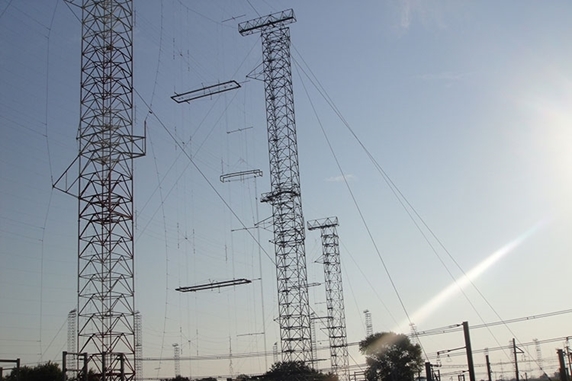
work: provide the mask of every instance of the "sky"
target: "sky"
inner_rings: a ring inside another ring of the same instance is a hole
[[[524,353],[519,356],[521,373],[540,374],[536,338],[547,374],[557,370],[556,349],[566,347],[571,307],[567,286],[572,262],[572,149],[572,52],[565,47],[572,34],[572,3],[564,1],[440,1],[402,0],[346,2],[336,1],[225,1],[135,0],[134,45],[135,131],[147,136],[146,156],[135,160],[135,232],[136,308],[142,315],[144,378],[174,377],[173,344],[180,345],[182,376],[261,374],[273,362],[273,344],[279,341],[276,287],[271,228],[250,229],[271,216],[270,206],[259,202],[261,194],[270,190],[263,82],[247,77],[257,71],[262,59],[260,35],[240,36],[237,23],[293,7],[298,22],[291,24],[293,80],[304,218],[308,220],[337,215],[351,371],[363,369],[364,359],[355,346],[366,334],[364,310],[370,310],[374,332],[393,331],[410,334],[412,322],[420,333],[469,322],[478,378],[485,378],[484,351],[488,347],[495,379],[513,377],[509,343],[514,337]],[[81,28],[76,7],[61,0],[0,0],[0,358],[21,358],[25,365],[59,360],[67,345],[67,313],[77,306],[77,201],[51,187],[77,155]],[[325,293],[319,232],[307,232],[306,251],[309,283],[310,304],[317,317],[325,314]],[[462,333],[456,332],[418,336],[427,360],[437,363],[437,352],[464,346]],[[173,103],[171,95],[230,80],[240,82],[241,89],[184,104]],[[191,294],[178,293],[176,287],[234,278],[253,279],[251,284]],[[444,378],[454,377],[466,367],[462,350],[440,356]],[[264,177],[221,183],[221,174],[260,168]],[[320,350],[318,369],[329,369],[328,350]],[[327,347],[325,328],[317,325],[319,347]]]

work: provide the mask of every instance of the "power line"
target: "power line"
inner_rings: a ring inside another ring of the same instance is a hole
[[[572,309],[566,309],[568,310],[563,310],[546,313],[542,314],[504,320],[494,322],[471,326],[471,330],[475,329],[484,328],[500,325],[504,325],[512,323],[539,319],[549,317],[565,314],[572,313]],[[460,331],[463,329],[456,325],[444,326],[446,327],[436,328],[432,329],[418,332],[418,336],[427,336],[447,333]]]
[[[538,340],[529,342],[519,343],[519,345],[524,346],[536,345],[536,343],[541,344],[545,344],[564,341],[571,336],[565,336],[563,337],[559,337],[541,340]],[[506,350],[509,346],[508,344],[504,346],[490,347],[481,349],[473,350],[472,353],[482,353],[502,350]],[[465,356],[465,353],[461,352],[452,352],[447,356],[450,357]],[[430,357],[437,357],[437,352],[430,354]],[[534,359],[531,359],[532,362],[538,362]]]

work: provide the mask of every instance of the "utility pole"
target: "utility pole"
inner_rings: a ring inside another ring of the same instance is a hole
[[[570,337],[568,335],[566,338],[566,349],[565,358],[568,362],[568,366],[567,371],[568,369],[571,373],[572,371],[572,364],[570,363],[571,357],[569,341]]]
[[[569,379],[563,351],[562,349],[558,349],[557,352],[560,367],[559,369],[560,377],[560,381],[569,381]]]
[[[488,377],[488,381],[492,381],[492,375],[491,366],[489,358],[489,357],[488,353],[485,357],[486,361],[487,373]]]
[[[427,381],[433,381],[433,377],[432,366],[430,362],[425,362],[425,366],[426,376]]]
[[[270,203],[272,207],[278,295],[278,315],[283,361],[301,361],[312,364],[312,348],[305,245],[305,231],[302,207],[292,79],[290,51],[290,31],[287,25],[296,21],[293,9],[283,11],[238,24],[238,31],[243,36],[260,32],[262,41],[264,88],[265,92],[271,185],[271,191],[263,195],[261,201]]]
[[[517,355],[517,351],[518,349],[521,353],[523,351],[516,347],[516,341],[514,337],[512,340],[513,354],[514,356],[515,372],[516,381],[519,381],[520,379],[519,375],[518,360]]]
[[[470,381],[476,381],[474,366],[472,354],[472,350],[470,338],[469,326],[467,321],[466,321],[462,323],[463,327],[465,342],[465,346],[467,358],[469,375]]]

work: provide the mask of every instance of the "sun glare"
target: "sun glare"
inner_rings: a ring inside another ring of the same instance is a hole
[[[545,220],[539,222],[516,238],[494,252],[440,292],[412,314],[410,318],[412,322],[418,325],[427,318],[447,301],[459,293],[488,269],[508,254],[513,251],[543,226],[547,223]],[[404,321],[398,327],[405,327],[409,326],[410,321]]]

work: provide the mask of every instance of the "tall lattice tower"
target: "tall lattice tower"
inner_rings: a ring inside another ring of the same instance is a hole
[[[77,333],[76,322],[77,316],[76,309],[72,309],[68,314],[67,323],[67,348],[68,352],[73,353],[76,351],[76,343]]]
[[[68,313],[67,324],[67,351],[72,354],[76,352],[77,334],[77,310],[73,309]],[[78,355],[71,355],[71,358],[67,359],[72,361],[72,368],[78,369]]]
[[[363,311],[365,316],[366,333],[366,337],[373,335],[373,329],[371,312],[367,309]]]
[[[321,233],[322,247],[322,255],[317,262],[323,263],[324,271],[326,293],[327,319],[327,326],[329,338],[331,369],[332,372],[337,375],[340,381],[349,381],[349,357],[347,345],[347,341],[344,300],[343,296],[342,277],[339,244],[339,237],[337,231],[338,221],[337,217],[324,218],[326,219],[307,221],[308,230],[320,229]]]
[[[320,319],[320,317],[316,316],[315,317],[315,313],[311,313],[311,318],[310,323],[312,341],[312,357],[313,361],[311,365],[313,369],[314,367],[315,369],[318,359],[318,351],[317,338],[316,321]]]
[[[143,351],[142,328],[142,315],[138,310],[135,314],[135,323],[134,327],[135,337],[135,379],[140,381],[143,377],[143,368],[142,363]]]
[[[533,341],[535,345],[536,353],[536,361],[538,366],[541,371],[544,371],[543,366],[543,360],[541,346],[539,340],[535,338]]]
[[[135,376],[134,242],[133,183],[133,159],[144,154],[144,137],[133,134],[133,0],[69,0],[81,9],[82,17],[80,119],[78,135],[79,153],[75,163],[79,166],[79,176],[69,185],[67,172],[55,183],[56,187],[77,197],[79,201],[78,278],[78,332],[77,353],[88,353],[89,367],[104,380],[133,380]]]
[[[302,207],[294,106],[290,53],[290,31],[287,25],[296,21],[291,9],[238,24],[240,35],[249,35],[260,31],[262,40],[263,71],[265,90],[271,185],[271,191],[263,195],[262,202],[269,202],[272,206],[278,293],[279,321],[283,361],[302,361],[310,363],[312,359],[310,317],[305,250],[305,234]]]
[[[172,344],[174,351],[174,367],[175,377],[179,377],[181,375],[180,368],[180,349],[179,344],[175,343],[176,344]]]

